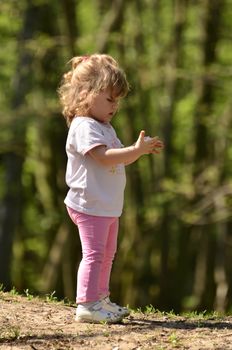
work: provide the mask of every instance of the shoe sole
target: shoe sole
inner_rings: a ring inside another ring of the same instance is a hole
[[[101,324],[113,324],[120,323],[122,321],[123,317],[118,318],[120,319],[114,320],[107,320],[103,321],[105,320],[100,321],[91,319],[86,319],[78,317],[75,317],[75,321],[78,323],[84,323]]]

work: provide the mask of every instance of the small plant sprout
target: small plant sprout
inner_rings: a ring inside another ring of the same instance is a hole
[[[169,335],[169,340],[173,345],[177,345],[179,343],[179,339],[174,331],[173,333],[171,333],[170,337]]]
[[[12,290],[10,292],[11,295],[14,296],[15,296],[19,294],[18,291],[17,291],[15,286],[13,286]]]
[[[49,302],[57,302],[57,297],[55,295],[56,291],[51,292],[50,294],[46,294],[46,301]]]
[[[109,337],[110,335],[110,334],[109,330],[104,330],[103,333],[104,338],[105,337]]]
[[[20,336],[20,328],[19,326],[15,326],[10,329],[11,335],[10,333],[10,338],[14,340],[18,339]]]
[[[151,305],[146,306],[145,313],[146,314],[151,314],[156,313],[156,310],[153,305],[149,304]]]
[[[134,311],[137,312],[141,314],[143,313],[141,307],[138,308]]]
[[[28,289],[24,290],[24,291],[28,300],[32,300],[33,299],[33,295],[29,293],[29,289]]]

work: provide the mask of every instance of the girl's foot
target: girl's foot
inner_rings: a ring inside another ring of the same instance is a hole
[[[129,315],[130,313],[129,309],[127,307],[123,307],[118,305],[115,303],[111,302],[108,296],[101,300],[101,303],[104,309],[114,313],[122,317],[125,317]]]
[[[77,322],[92,323],[102,323],[100,322],[107,323],[116,323],[121,321],[122,320],[122,316],[104,308],[102,301],[99,301],[95,303],[91,303],[91,306],[86,306],[83,304],[79,304],[76,310],[76,315],[75,319]]]

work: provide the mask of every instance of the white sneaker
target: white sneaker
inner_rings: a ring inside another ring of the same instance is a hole
[[[125,317],[129,315],[130,313],[129,309],[127,307],[123,307],[118,305],[115,303],[111,302],[108,296],[101,300],[101,303],[104,309],[114,313],[122,317]]]
[[[110,323],[115,323],[119,322],[123,319],[122,318],[119,314],[115,314],[114,312],[105,309],[101,301],[99,301],[88,307],[82,304],[78,305],[77,309],[76,310],[76,315],[75,319],[77,322],[92,323],[99,323],[103,322]]]

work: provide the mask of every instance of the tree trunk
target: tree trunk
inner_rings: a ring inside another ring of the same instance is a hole
[[[62,4],[64,11],[65,18],[68,34],[67,36],[68,40],[68,45],[67,45],[71,53],[73,57],[77,54],[76,49],[77,45],[76,43],[78,36],[78,22],[76,16],[76,7],[75,0],[62,0]]]
[[[181,67],[182,51],[182,39],[186,22],[187,1],[183,0],[176,0],[174,3],[174,21],[173,34],[168,57],[167,65],[169,65],[169,71],[171,72],[166,74],[165,90],[168,95],[168,103],[163,113],[165,118],[163,130],[165,143],[164,164],[164,178],[174,178],[174,172],[172,163],[174,156],[174,141],[173,137],[174,129],[174,125],[173,118],[178,97],[179,86],[180,82],[177,75],[177,70]],[[169,269],[170,237],[171,227],[173,227],[173,216],[171,212],[171,203],[165,202],[163,209],[163,214],[160,232],[160,247],[161,251],[160,266],[160,294],[159,307],[164,308],[173,308],[173,301],[171,300],[170,291],[172,278]]]
[[[27,125],[27,117],[20,111],[20,107],[24,104],[26,97],[32,86],[33,66],[33,58],[32,54],[27,48],[27,41],[32,38],[38,27],[38,9],[28,0],[25,12],[22,31],[18,44],[19,50],[18,63],[14,79],[12,104],[12,108],[15,118],[11,124],[12,142],[15,146],[13,150],[4,154],[3,159],[5,170],[5,196],[1,204],[1,218],[2,224],[0,228],[0,281],[7,289],[11,288],[11,275],[10,277],[13,238],[17,227],[19,226],[23,201],[23,192],[21,179],[22,175],[22,169],[25,156],[25,133]]]
[[[209,181],[205,170],[208,166],[213,164],[215,160],[215,156],[213,144],[213,140],[210,135],[209,122],[212,117],[214,94],[214,84],[212,79],[209,74],[212,66],[216,61],[216,49],[219,39],[223,1],[211,0],[207,0],[202,4],[204,13],[202,36],[202,47],[203,55],[202,62],[204,73],[199,81],[197,86],[198,96],[198,101],[195,116],[195,165],[194,176],[196,197],[195,198],[195,203],[201,200],[205,191],[205,185]],[[195,282],[195,288],[196,306],[200,309],[205,306],[206,299],[212,298],[212,295],[209,295],[209,291],[213,292],[212,288],[208,286],[212,284],[212,280],[214,265],[214,260],[209,259],[205,261],[206,267],[201,271],[202,277],[200,283],[198,277],[198,269],[196,269]],[[211,253],[209,245],[213,238],[208,236],[208,232],[212,235],[214,230],[212,226],[208,226],[207,231],[205,226],[198,226],[199,244],[200,250],[197,255],[197,260],[202,261],[202,254]],[[205,223],[210,221],[206,214],[204,219]],[[217,237],[221,241],[221,235]],[[220,280],[222,275],[220,273]],[[223,245],[219,244],[220,247]],[[218,272],[216,275],[219,276]]]

